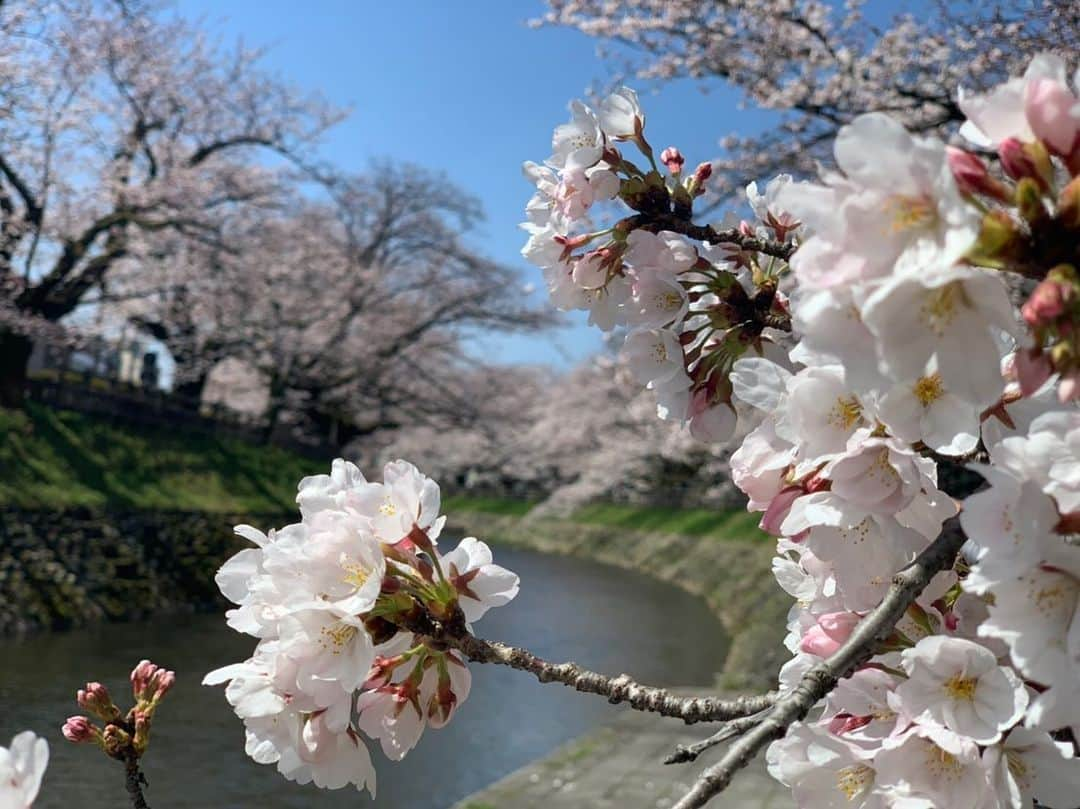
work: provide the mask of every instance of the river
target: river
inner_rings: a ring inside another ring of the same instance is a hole
[[[540,685],[527,674],[499,667],[473,665],[473,692],[447,728],[427,731],[417,748],[400,763],[388,762],[374,744],[372,754],[378,773],[378,797],[375,801],[351,789],[334,792],[288,783],[270,766],[258,766],[243,755],[243,727],[224,701],[223,689],[199,686],[203,673],[224,664],[246,658],[255,640],[230,632],[220,616],[180,616],[17,639],[0,639],[0,744],[7,744],[14,733],[27,727],[48,738],[53,756],[35,809],[115,809],[126,805],[121,764],[107,760],[93,747],[67,744],[58,731],[65,717],[79,712],[73,694],[87,679],[104,681],[123,708],[130,697],[125,675],[142,656],[176,670],[179,681],[159,710],[144,767],[149,783],[147,799],[153,809],[320,809],[324,807],[442,809],[624,710],[556,684]],[[495,560],[521,574],[522,591],[511,605],[490,611],[476,626],[478,635],[524,646],[551,660],[571,659],[606,673],[629,672],[644,683],[709,686],[727,650],[720,626],[700,600],[648,577],[604,565],[498,547]]]

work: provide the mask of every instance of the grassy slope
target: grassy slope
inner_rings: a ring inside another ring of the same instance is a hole
[[[134,509],[172,509],[238,513],[293,511],[296,485],[301,477],[321,471],[324,465],[280,449],[188,432],[140,431],[69,411],[56,411],[31,403],[24,411],[0,410],[0,504],[34,508],[82,506]],[[721,513],[704,509],[691,510],[598,503],[584,507],[571,517],[574,522],[733,540],[760,539],[756,516],[740,511]],[[443,513],[472,512],[523,517],[534,504],[521,501],[479,497],[449,497],[444,500]]]
[[[191,432],[145,432],[69,411],[57,411],[30,403],[25,411],[0,410],[0,504],[34,508],[54,508],[72,506],[111,507],[126,509],[175,509],[254,514],[293,510],[297,480],[320,470],[321,464],[274,447],[263,447]]]

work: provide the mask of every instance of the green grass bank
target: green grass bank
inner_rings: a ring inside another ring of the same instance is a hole
[[[322,464],[276,447],[251,445],[240,440],[216,437],[192,431],[173,432],[136,430],[98,418],[30,403],[22,410],[0,409],[0,505],[29,509],[52,509],[72,507],[145,511],[172,510],[241,514],[287,513],[295,508],[296,484],[301,477],[320,471]]]

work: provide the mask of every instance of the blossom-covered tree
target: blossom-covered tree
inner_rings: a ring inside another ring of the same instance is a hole
[[[312,144],[340,115],[318,98],[305,96],[259,69],[257,52],[219,48],[198,29],[151,0],[130,2],[13,0],[0,6],[0,79],[6,114],[0,117],[0,353],[0,401],[18,401],[30,348],[28,335],[71,314],[91,294],[107,286],[112,272],[124,262],[137,263],[159,251],[169,239],[215,241],[221,218],[238,206],[250,205],[278,194],[285,170],[309,164]]]
[[[707,89],[716,80],[731,85],[752,105],[777,112],[777,123],[760,133],[733,132],[721,140],[722,152],[714,158],[710,195],[724,201],[756,179],[787,172],[805,176],[814,172],[817,162],[831,162],[831,145],[840,128],[862,113],[885,111],[912,132],[948,137],[965,118],[955,96],[958,85],[974,91],[986,89],[1023,70],[1031,56],[1041,50],[1073,55],[1080,44],[1080,14],[1070,0],[1042,0],[1026,3],[933,0],[926,9],[899,14],[885,24],[875,19],[875,5],[858,2],[840,4],[809,0],[755,0],[751,3],[713,0],[548,0],[549,9],[535,24],[568,26],[598,39],[620,73],[632,72],[643,80],[696,79]]]
[[[132,279],[121,269],[114,287],[120,294],[129,284],[138,289],[149,277],[158,277],[159,292],[126,300],[117,307],[164,342],[178,363],[177,378],[193,394],[199,394],[211,369],[226,357],[242,361],[260,373],[268,389],[270,422],[274,426],[288,410],[324,435],[335,425],[333,440],[341,445],[353,437],[406,424],[471,420],[477,401],[463,389],[464,372],[471,364],[461,337],[466,328],[534,329],[552,323],[551,313],[522,300],[517,270],[490,260],[469,245],[469,231],[482,215],[478,202],[443,176],[413,165],[382,162],[363,175],[336,177],[329,185],[329,201],[294,196],[272,209],[242,210],[221,224],[219,241],[179,246],[155,264],[140,266]],[[186,275],[195,275],[189,283],[175,282]]]

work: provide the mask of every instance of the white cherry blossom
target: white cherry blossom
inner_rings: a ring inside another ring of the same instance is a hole
[[[792,789],[796,805],[802,809],[885,809],[888,805],[886,797],[877,787],[875,767],[845,742],[823,729],[802,723],[795,723],[788,731],[784,738],[773,743],[767,750],[766,762],[771,775]]]
[[[620,87],[613,93],[607,96],[600,105],[599,114],[600,126],[607,135],[615,140],[624,140],[633,139],[643,128],[645,119],[635,91],[626,87]]]
[[[999,666],[995,655],[983,646],[970,640],[935,635],[921,639],[916,646],[901,653],[902,665],[909,678],[897,685],[890,700],[895,708],[901,708],[921,724],[936,724],[981,745],[992,744],[1000,739],[1003,731],[1014,725],[1023,715],[1028,703],[1028,695],[1022,680],[1008,667]]]
[[[441,557],[441,563],[448,579],[459,593],[459,602],[466,619],[471,622],[478,620],[491,608],[507,604],[516,596],[519,588],[519,579],[517,575],[493,563],[493,556],[489,546],[474,537],[465,537],[456,548]]]
[[[981,809],[989,788],[987,768],[980,758],[977,744],[946,731],[936,732],[926,727],[917,727],[904,736],[896,746],[882,750],[874,760],[878,783],[890,798],[890,806],[896,809],[935,809],[942,806],[951,809]]]
[[[922,378],[933,358],[944,387],[979,408],[988,407],[1000,397],[1004,384],[1000,371],[999,333],[1016,333],[1017,327],[1005,289],[1000,280],[979,269],[956,267],[912,276],[896,275],[876,289],[861,308],[862,320],[873,334],[882,370],[898,382]]]
[[[571,122],[557,126],[554,131],[552,141],[553,152],[548,162],[556,168],[570,170],[589,168],[601,160],[604,146],[604,136],[595,113],[580,101],[573,101],[570,107]]]
[[[46,740],[28,730],[15,734],[8,748],[0,747],[0,805],[7,809],[30,809],[38,795],[49,759],[49,747]]]
[[[910,443],[922,442],[936,451],[949,455],[964,455],[974,450],[978,442],[980,421],[978,407],[947,389],[940,373],[932,371],[913,380],[894,386],[877,400],[877,416],[886,426],[891,434]]]
[[[1019,727],[1013,729],[1001,743],[987,748],[983,754],[984,764],[989,771],[998,806],[1004,809],[1032,809],[1035,800],[1048,809],[1067,809],[1074,806],[1080,793],[1080,762],[1074,756],[1072,745],[1067,742],[1056,742],[1045,732]]]

